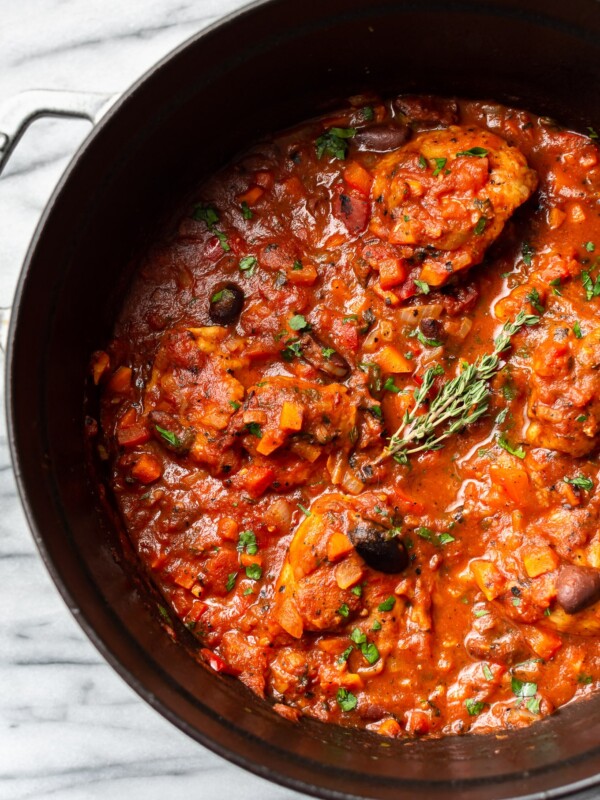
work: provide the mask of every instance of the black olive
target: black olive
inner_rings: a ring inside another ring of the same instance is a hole
[[[236,321],[240,314],[243,306],[244,298],[244,294],[241,288],[234,283],[228,282],[221,286],[216,288],[210,300],[209,313],[211,320],[219,325],[227,325]]]
[[[370,567],[380,572],[391,574],[402,572],[409,564],[408,554],[402,540],[395,536],[391,536],[388,530],[374,523],[362,520],[348,534],[350,540],[358,553]]]
[[[600,571],[592,568],[570,565],[565,565],[560,570],[557,582],[557,600],[567,614],[574,614],[596,603],[600,598]]]
[[[419,327],[426,338],[438,341],[443,341],[445,334],[443,326],[439,320],[431,318],[425,318],[421,320]]]
[[[411,132],[408,126],[395,124],[397,125],[376,125],[359,130],[353,140],[358,150],[382,153],[391,151],[396,149],[403,145],[410,137]]]

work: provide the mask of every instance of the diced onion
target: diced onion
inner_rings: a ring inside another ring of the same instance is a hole
[[[416,326],[422,319],[438,319],[443,310],[442,304],[428,304],[430,305],[415,306],[399,309],[396,313],[396,320],[403,324]]]
[[[343,489],[350,494],[357,495],[361,493],[364,488],[364,484],[356,477],[349,467],[344,474],[341,484]]]

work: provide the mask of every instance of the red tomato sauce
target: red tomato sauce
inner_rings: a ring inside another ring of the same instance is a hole
[[[289,719],[305,715],[390,736],[459,734],[522,727],[593,691],[600,679],[600,536],[597,450],[600,431],[600,174],[596,133],[567,132],[547,118],[489,103],[421,97],[352,98],[346,108],[261,142],[198,188],[197,196],[143,259],[106,350],[93,354],[92,376],[102,395],[98,447],[110,468],[110,485],[141,566],[164,596],[163,616],[189,628],[208,667],[237,677]]]

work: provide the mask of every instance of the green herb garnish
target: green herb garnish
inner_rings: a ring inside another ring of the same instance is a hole
[[[317,157],[320,160],[325,153],[334,158],[343,160],[346,158],[348,149],[348,139],[353,138],[357,132],[357,128],[343,128],[333,127],[327,131],[316,140],[315,145]]]
[[[591,491],[594,485],[592,479],[583,475],[580,475],[574,478],[564,478],[565,483],[569,484],[577,488],[587,491]]]
[[[487,156],[489,151],[487,149],[480,147],[476,146],[464,151],[460,151],[456,153],[456,157],[479,157],[479,158]]]
[[[158,425],[154,425],[156,430],[164,440],[170,444],[175,447],[179,447],[181,444],[181,440],[172,432]]]
[[[338,704],[342,710],[342,711],[347,712],[354,710],[357,705],[357,700],[356,696],[346,689],[341,686],[337,691],[336,699]]]

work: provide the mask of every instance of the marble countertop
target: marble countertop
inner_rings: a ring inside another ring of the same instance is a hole
[[[68,612],[37,554],[17,496],[6,439],[4,415],[0,421],[0,796],[5,800],[48,798],[75,800],[106,797],[151,800],[228,797],[290,800],[301,796],[244,772],[194,743],[144,703],[102,659]],[[0,31],[0,103],[20,90],[36,88],[106,91],[122,91],[158,59],[210,22],[244,4],[233,0],[3,0]],[[10,306],[20,267],[34,228],[56,182],[90,127],[85,121],[41,120],[31,127],[16,150],[0,183],[0,306]]]

